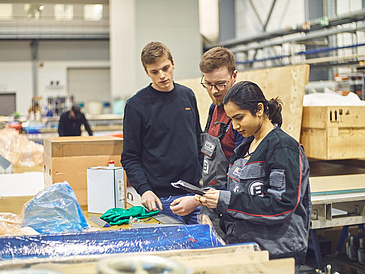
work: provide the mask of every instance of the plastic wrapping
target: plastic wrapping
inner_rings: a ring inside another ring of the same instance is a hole
[[[67,182],[63,182],[54,184],[47,188],[37,193],[35,197],[23,205],[23,226],[29,226],[38,232],[43,234],[64,233],[74,233],[83,231],[89,227],[82,210],[72,189]]]
[[[137,254],[130,256],[107,256],[99,261],[97,265],[97,273],[102,274],[128,274],[132,273],[145,274],[158,274],[156,273],[165,274],[192,274],[193,270],[185,265],[177,261],[162,257],[158,256]]]
[[[15,166],[26,166],[30,167],[40,165],[43,163],[43,154],[44,150],[43,146],[34,142],[29,140],[26,135],[20,135],[15,129],[9,128],[5,128],[0,131],[0,154],[8,160]]]
[[[29,227],[22,227],[21,224],[22,223],[21,218],[16,215],[12,213],[0,213],[0,236],[24,235],[31,235],[38,234],[36,231]]]
[[[133,252],[162,251],[182,249],[195,249],[208,248],[222,246],[211,229],[209,225],[193,225],[171,226],[122,230],[116,230],[68,234],[7,237],[0,238],[0,258],[4,260],[42,258],[62,258],[72,256],[95,255],[121,253]]]

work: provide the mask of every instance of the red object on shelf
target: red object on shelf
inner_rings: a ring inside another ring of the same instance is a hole
[[[21,134],[22,124],[23,123],[17,122],[10,122],[9,124],[8,122],[8,127],[11,128],[13,128],[17,130],[19,134]]]
[[[123,138],[123,133],[119,133],[121,134],[115,134],[109,135],[113,137]]]

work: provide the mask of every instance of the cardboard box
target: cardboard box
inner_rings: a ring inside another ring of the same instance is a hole
[[[111,155],[121,155],[122,149],[123,139],[109,136],[89,136],[85,137],[64,137],[46,138],[44,141],[44,152],[52,157],[61,157],[84,156]]]
[[[64,137],[48,138],[44,140],[44,145],[45,149],[44,156],[44,177],[46,186],[59,182],[67,181],[73,189],[80,205],[87,205],[87,168],[98,166],[108,166],[109,160],[114,160],[115,166],[120,167],[120,162],[123,140],[120,138],[106,136],[102,137],[86,136],[88,137]]]
[[[308,106],[303,108],[301,136],[301,143],[303,144],[307,157],[324,160],[356,159],[365,157],[365,148],[364,144],[365,132],[365,106]]]
[[[92,167],[87,169],[87,195],[88,203],[87,207],[89,212],[94,213],[105,213],[108,209],[115,208],[126,208],[125,203],[126,188],[124,180],[124,173],[123,168],[117,167]]]

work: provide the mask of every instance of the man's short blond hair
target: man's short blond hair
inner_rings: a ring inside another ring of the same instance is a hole
[[[236,69],[235,60],[233,53],[229,50],[223,47],[218,46],[210,49],[203,54],[201,61],[199,65],[200,66],[200,70],[204,73],[209,73],[216,69],[223,67],[227,67],[229,73],[233,74]]]
[[[159,59],[163,57],[167,57],[171,62],[173,62],[173,58],[171,53],[167,46],[160,42],[149,42],[143,49],[141,55],[141,61],[146,71],[146,65],[151,64],[155,64]]]

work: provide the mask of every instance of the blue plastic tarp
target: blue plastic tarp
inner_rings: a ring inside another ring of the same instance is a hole
[[[51,186],[39,192],[26,204],[24,213],[23,226],[28,226],[32,228],[36,231],[42,234],[71,233],[80,233],[86,230],[88,226],[85,216],[71,186],[66,181],[51,185]]]
[[[121,230],[113,230],[97,232],[93,232],[66,234],[55,234],[26,236],[6,237],[0,238],[0,258],[3,260],[22,259],[41,258],[53,258],[73,256],[94,255],[134,252],[161,251],[184,249],[197,249],[217,247],[222,246],[211,229],[209,225],[200,225],[169,226]]]

